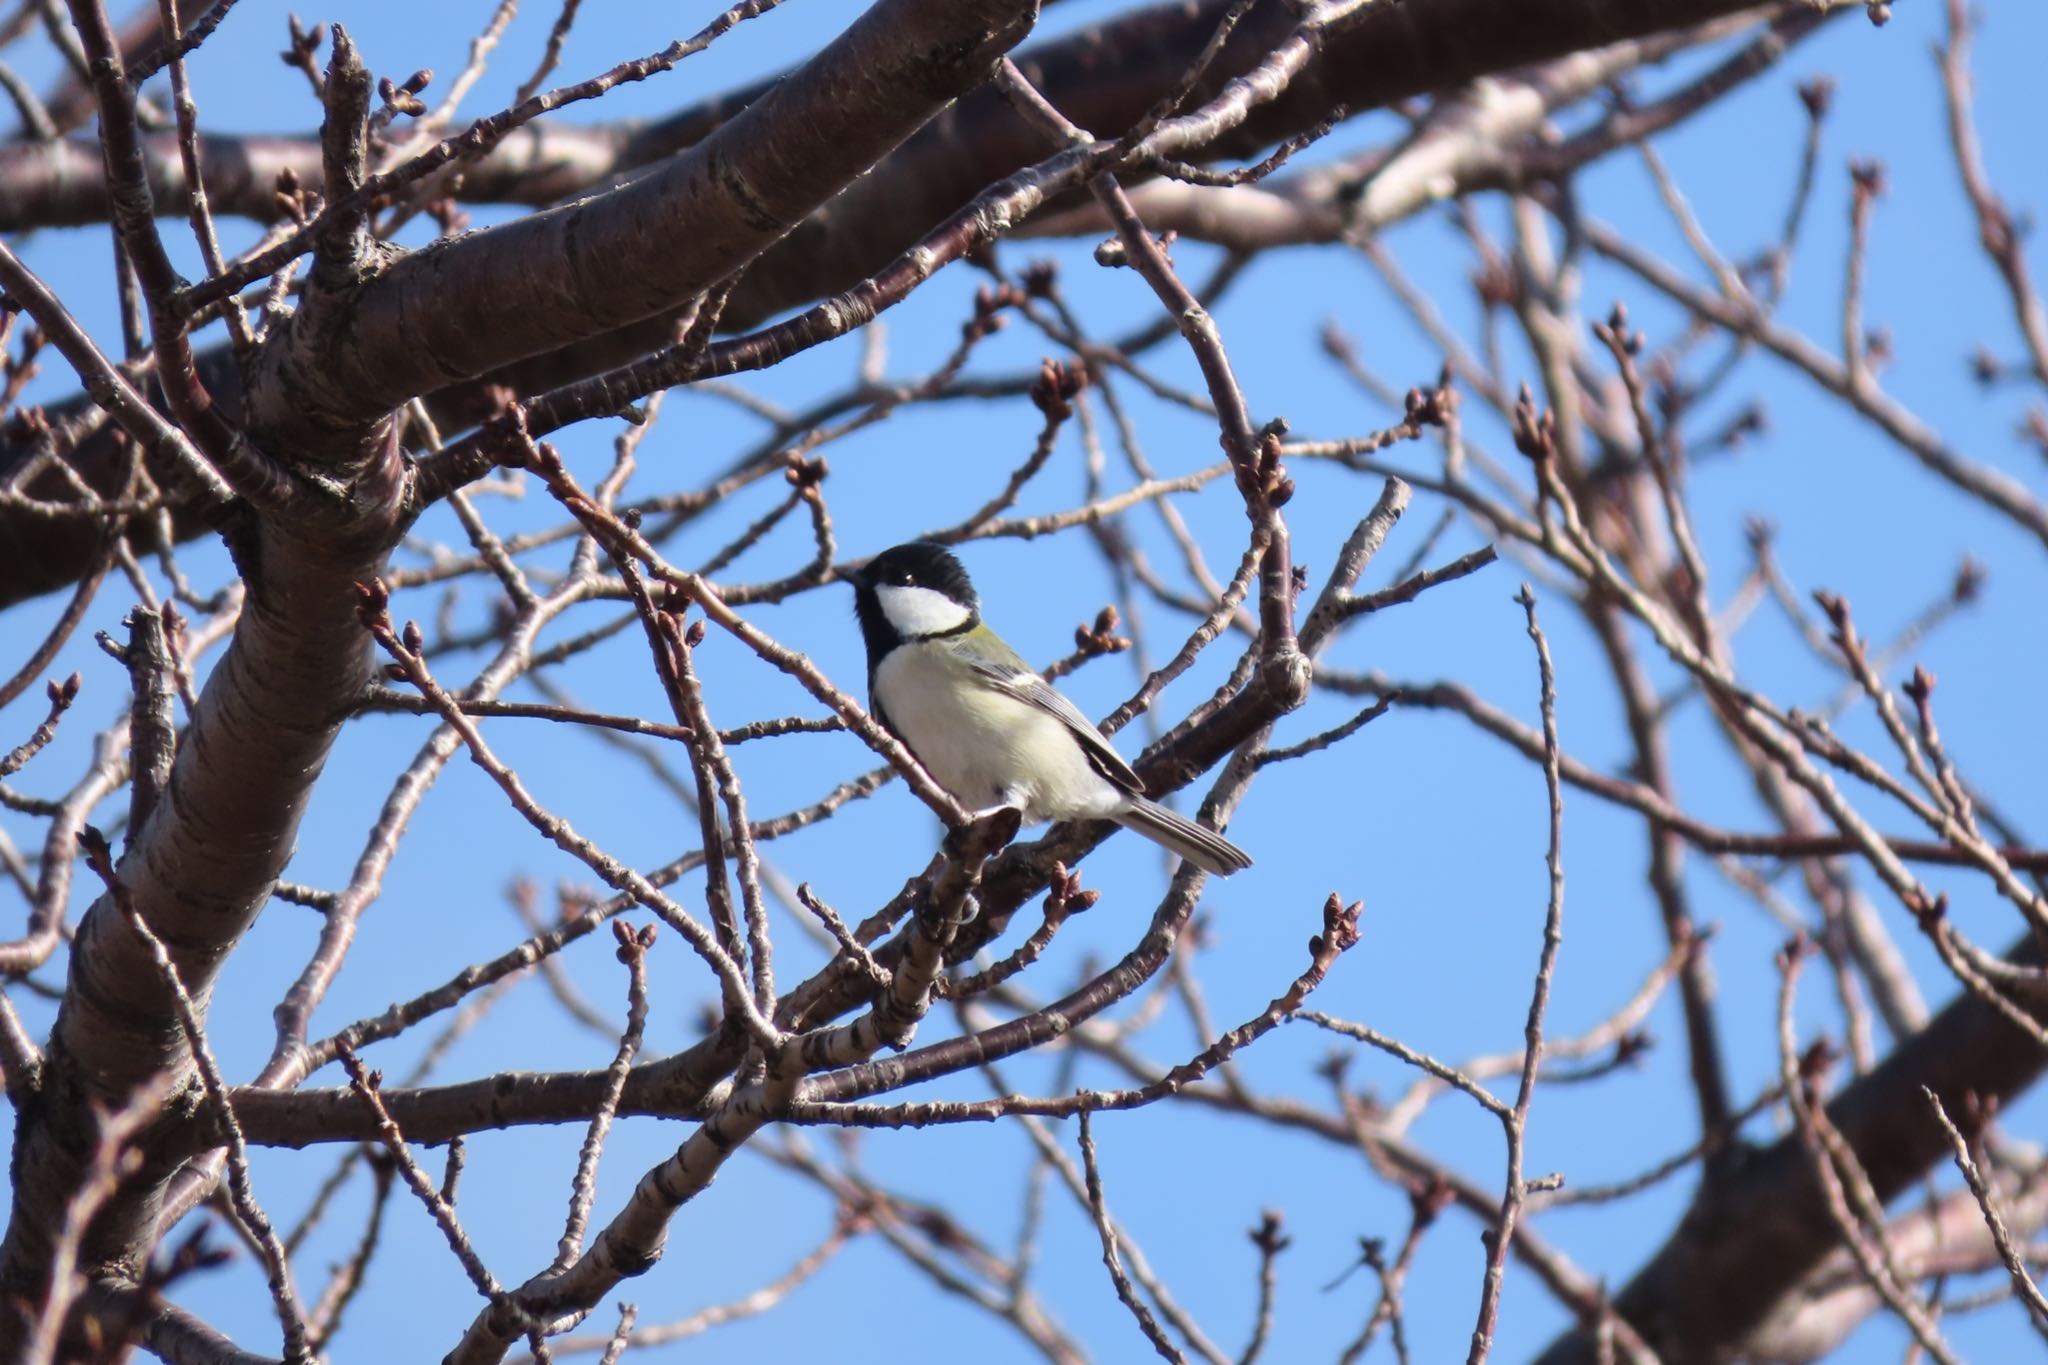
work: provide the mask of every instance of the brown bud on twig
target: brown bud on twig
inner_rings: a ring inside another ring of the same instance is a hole
[[[1648,378],[1656,389],[1655,400],[1658,411],[1669,423],[1679,412],[1689,394],[1682,391],[1674,357],[1667,352],[1652,357],[1647,370]],[[1639,354],[1646,344],[1644,334],[1639,330],[1621,338],[1630,355]]]
[[[1644,344],[1642,332],[1629,330],[1626,305],[1619,301],[1615,301],[1605,326],[1620,348],[1629,356],[1641,354]],[[1596,333],[1600,330],[1596,324]]]
[[[1916,665],[1913,675],[1902,686],[1902,691],[1918,706],[1924,706],[1930,699],[1936,683],[1936,676],[1922,666]]]
[[[103,833],[90,824],[84,824],[79,830],[77,841],[84,853],[87,864],[101,879],[111,883],[114,876],[114,871],[110,847]]]
[[[1098,614],[1092,626],[1077,626],[1074,635],[1077,652],[1088,658],[1125,651],[1131,647],[1131,639],[1114,634],[1118,619],[1114,606],[1105,606]]]
[[[1626,1065],[1654,1048],[1654,1039],[1650,1034],[1640,1031],[1630,1031],[1621,1035],[1616,1041],[1612,1065],[1618,1067]]]
[[[1442,1175],[1432,1175],[1429,1179],[1410,1190],[1412,1213],[1418,1228],[1427,1228],[1455,1199],[1455,1190]]]
[[[1063,899],[1070,899],[1079,894],[1081,886],[1081,875],[1078,869],[1067,869],[1062,866],[1061,873],[1061,889],[1060,893]]]
[[[977,290],[974,313],[962,328],[964,338],[971,343],[1002,329],[1005,324],[1004,310],[1022,303],[1025,299],[1022,291],[1010,284],[1004,283],[993,287],[984,286]]]
[[[1276,1255],[1291,1245],[1291,1239],[1281,1232],[1283,1219],[1279,1210],[1267,1209],[1262,1211],[1261,1225],[1249,1231],[1250,1240],[1266,1256]]]
[[[1319,342],[1325,353],[1341,363],[1348,363],[1356,358],[1355,346],[1334,319],[1326,319],[1319,332]]]
[[[297,14],[287,14],[289,48],[279,54],[280,60],[288,66],[302,67],[311,65],[318,50],[326,39],[326,25],[316,23],[310,30],[303,28]]]
[[[1759,402],[1752,402],[1744,407],[1733,420],[1717,432],[1708,444],[1715,444],[1730,450],[1736,450],[1749,437],[1763,434],[1770,427],[1767,409]]]
[[[1837,642],[1845,645],[1853,640],[1853,625],[1849,606],[1845,599],[1838,595],[1824,590],[1815,590],[1812,594],[1813,599],[1827,618],[1833,628]]]
[[[1506,261],[1495,258],[1488,260],[1470,279],[1483,307],[1489,310],[1517,305],[1521,296],[1521,282],[1519,277]]]
[[[1834,1043],[1824,1036],[1815,1040],[1800,1057],[1797,1068],[1801,1081],[1811,1090],[1817,1090],[1842,1056]]]
[[[278,171],[273,183],[273,199],[281,215],[302,224],[309,220],[311,216],[309,201],[311,197],[302,185],[295,170],[288,166]]]
[[[52,428],[45,408],[38,403],[14,410],[8,422],[8,430],[11,438],[25,442],[34,441],[48,434]],[[38,366],[31,364],[15,365],[10,363],[7,374],[31,379],[39,370]],[[31,337],[38,337],[37,333],[31,332]]]
[[[1811,117],[1817,119],[1824,117],[1829,111],[1835,90],[1835,81],[1830,77],[1822,75],[1802,83],[1797,88],[1798,96]]]
[[[1078,870],[1070,870],[1062,863],[1055,862],[1048,879],[1045,908],[1048,919],[1062,919],[1085,912],[1100,900],[1099,891],[1081,888],[1081,876]]]
[[[358,581],[353,586],[357,601],[357,612],[359,620],[370,630],[388,629],[387,615],[389,596],[388,588],[380,578],[373,578],[367,581]]]
[[[1988,575],[1987,567],[1967,553],[1958,567],[1951,591],[1952,600],[1958,604],[1967,604],[1975,600],[1980,594]]]
[[[1775,959],[1781,971],[1802,960],[1813,951],[1813,945],[1804,933],[1797,933],[1781,947],[1775,955]]]
[[[150,1260],[144,1272],[142,1284],[148,1291],[162,1291],[190,1274],[218,1268],[232,1261],[235,1254],[226,1248],[208,1244],[210,1225],[202,1224],[182,1239],[176,1247],[166,1252],[160,1249]]]
[[[815,490],[823,481],[829,472],[829,465],[823,456],[808,457],[792,452],[784,475],[787,482],[800,491]]]
[[[1538,412],[1530,390],[1525,383],[1521,388],[1512,413],[1512,435],[1517,450],[1531,460],[1540,463],[1548,461],[1554,457],[1556,449],[1556,415],[1548,410]]]
[[[1054,260],[1041,258],[1029,262],[1020,273],[1021,287],[1028,296],[1034,298],[1049,298],[1055,291],[1059,268]]]
[[[1688,965],[1699,956],[1718,931],[1718,926],[1712,923],[1702,926],[1687,920],[1679,922],[1674,931],[1674,946],[1681,944],[1685,947],[1685,958],[1682,965]]]
[[[1959,1129],[1974,1148],[1984,1129],[1996,1118],[2002,1106],[2000,1097],[1995,1094],[1985,1094],[1973,1089],[1964,1091],[1957,1109],[1960,1116],[1956,1120]]]
[[[623,919],[616,919],[611,922],[611,929],[617,945],[616,955],[621,962],[628,962],[638,951],[637,939],[631,926]]]
[[[1450,384],[1450,377],[1447,373],[1440,375],[1435,388],[1426,391],[1419,387],[1411,387],[1404,396],[1404,424],[1413,429],[1446,426],[1456,407],[1456,395]]]
[[[1906,908],[1914,915],[1923,931],[1933,933],[1945,917],[1948,909],[1949,899],[1946,892],[1931,897],[1924,887],[1915,887],[1910,894],[1902,898]]]
[[[990,317],[1023,302],[1024,294],[1019,288],[1006,282],[995,286],[983,286],[976,290],[975,311],[978,316]]]
[[[1283,506],[1293,496],[1293,485],[1280,463],[1283,439],[1289,428],[1285,417],[1275,417],[1263,425],[1256,434],[1257,446],[1257,489],[1273,507]]]
[[[1033,403],[1050,421],[1064,421],[1072,414],[1071,401],[1087,384],[1086,369],[1079,365],[1072,365],[1050,358],[1043,358],[1041,362],[1039,374],[1028,393]]]
[[[380,96],[387,108],[395,113],[416,117],[427,112],[427,106],[416,97],[417,88],[411,83],[416,80],[424,87],[425,80],[431,78],[431,72],[424,71],[418,72],[403,85],[392,82],[389,78],[381,78],[378,87]]]
[[[1308,947],[1313,958],[1320,959],[1328,952],[1340,953],[1355,945],[1360,939],[1358,921],[1363,909],[1363,901],[1354,902],[1347,906],[1336,892],[1331,892],[1323,908],[1324,923],[1323,932],[1310,938]]]

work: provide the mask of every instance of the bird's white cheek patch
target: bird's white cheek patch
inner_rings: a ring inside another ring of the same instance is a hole
[[[901,636],[912,639],[948,632],[960,626],[970,618],[968,609],[940,592],[929,588],[885,585],[876,589],[882,609],[890,623]]]

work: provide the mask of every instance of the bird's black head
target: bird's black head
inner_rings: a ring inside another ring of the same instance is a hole
[[[979,600],[962,562],[948,549],[934,542],[916,541],[896,546],[877,555],[856,572],[854,579],[857,593],[885,586],[933,589],[970,610],[978,609]]]
[[[971,629],[979,620],[979,599],[962,564],[946,547],[923,541],[903,544],[882,552],[849,576],[855,591],[855,607],[872,664],[903,640],[953,634]]]

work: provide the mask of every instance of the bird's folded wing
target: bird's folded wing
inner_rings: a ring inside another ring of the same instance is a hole
[[[990,662],[976,662],[975,672],[990,685],[1053,716],[1065,724],[1081,744],[1097,771],[1113,784],[1135,795],[1144,795],[1144,783],[1081,711],[1034,671]]]

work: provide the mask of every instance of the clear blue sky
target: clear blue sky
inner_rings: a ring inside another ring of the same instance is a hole
[[[1260,866],[1210,891],[1201,979],[1219,1023],[1249,1018],[1296,973],[1329,891],[1366,901],[1365,936],[1313,1002],[1453,1059],[1517,1046],[1544,910],[1541,775],[1456,719],[1396,711],[1338,750],[1267,772],[1231,832]],[[1883,31],[1850,16],[1661,147],[1717,244],[1739,257],[1775,234],[1798,161],[1797,81],[1826,72],[1841,82],[1785,319],[1837,348],[1850,158],[1883,158],[1891,184],[1874,221],[1866,315],[1893,337],[1886,386],[1970,455],[2042,488],[2040,457],[2013,436],[2023,397],[1978,390],[1963,361],[1978,342],[2013,356],[2012,323],[1954,183],[1933,60],[1940,7],[1906,0]],[[2043,557],[1773,361],[1751,359],[1728,395],[1769,405],[1771,431],[1695,476],[1696,518],[1722,602],[1745,567],[1744,518],[1770,517],[1793,580],[1847,594],[1865,631],[1884,640],[1935,596],[1967,552],[1991,570],[1985,601],[1924,645],[1952,752],[2025,831],[2048,828],[2040,775]],[[1177,1295],[1232,1353],[1249,1331],[1255,1259],[1244,1234],[1270,1206],[1289,1220],[1272,1361],[1330,1359],[1357,1330],[1374,1290],[1363,1273],[1324,1293],[1367,1235],[1399,1240],[1406,1199],[1327,1146],[1194,1111],[1160,1108],[1099,1121],[1108,1199]],[[590,880],[518,821],[475,769],[458,760],[425,804],[315,1033],[409,996],[520,937],[500,891],[509,878]],[[1428,379],[1439,360],[1359,260],[1334,247],[1262,261],[1218,311],[1257,418],[1285,414],[1300,435],[1355,435],[1388,421],[1319,354],[1316,327],[1334,317],[1397,386]],[[822,1332],[850,1365],[970,1348],[987,1365],[1036,1358],[1010,1331],[906,1269],[877,1237],[863,1237],[776,1312],[634,1360],[807,1359]],[[1030,448],[1038,417],[1023,404],[917,410],[832,450],[831,503],[844,553],[868,553],[978,506]],[[674,1223],[666,1260],[621,1292],[655,1324],[755,1289],[823,1237],[831,1206],[798,1179],[745,1154]],[[1638,823],[1568,794],[1566,939],[1549,1023],[1572,1034],[1608,1015],[1663,955]],[[1667,998],[1648,1021],[1660,1044],[1640,1066],[1602,1085],[1539,1091],[1528,1168],[1590,1185],[1632,1174],[1694,1141],[1676,1004]],[[1455,678],[1533,722],[1536,677],[1505,563],[1352,632],[1330,661],[1416,679]],[[555,728],[501,721],[487,731],[544,800],[620,856],[649,867],[695,844],[695,822],[634,763]],[[460,1210],[494,1271],[516,1284],[552,1254],[581,1126],[485,1134],[472,1141]],[[451,1345],[476,1300],[417,1205],[393,1200],[385,1250],[333,1358],[427,1359]],[[862,1136],[862,1166],[887,1187],[942,1204],[1003,1250],[1015,1238],[1026,1140],[1014,1129]],[[853,915],[880,903],[929,853],[932,822],[896,787],[771,850],[776,866]],[[1028,658],[1056,658],[1112,591],[1097,559],[1075,538],[1056,549],[1004,540],[968,549],[991,618]],[[1700,918],[1716,923],[1721,1034],[1740,1101],[1775,1076],[1772,954],[1783,932],[1694,857],[1688,879]],[[1985,149],[1996,182],[2024,208],[2044,202],[2036,66],[2048,43],[2048,10],[2011,2],[1990,8],[1977,55]],[[424,719],[382,716],[347,731],[302,831],[293,879],[341,885],[388,782],[429,732]],[[242,5],[194,67],[203,120],[218,131],[309,128],[317,116],[300,77],[278,63],[283,11]],[[619,92],[574,117],[654,116],[789,63],[852,9],[796,0],[669,75]],[[314,941],[313,913],[280,903],[267,911],[225,975],[210,1030],[230,1077],[251,1075],[270,1048],[270,1006]],[[1103,1361],[1147,1358],[1071,1199],[1053,1190],[1036,1284],[1056,1316]],[[437,1078],[602,1065],[611,1051],[529,982],[452,1052]],[[1063,990],[1087,960],[1125,952],[1156,902],[1160,872],[1148,846],[1118,838],[1085,865],[1105,899],[1022,981],[1036,995]],[[1453,1211],[1425,1242],[1406,1296],[1415,1359],[1461,1359],[1479,1294],[1479,1224]],[[450,77],[490,5],[364,5],[349,25],[373,70],[399,78],[424,64]],[[1627,744],[1597,651],[1561,598],[1540,603],[1557,650],[1565,747],[1602,768],[1621,764]],[[1616,1286],[1672,1228],[1691,1189],[1685,1176],[1623,1208],[1541,1219],[1538,1229]],[[641,491],[691,486],[760,434],[758,424],[716,401],[678,396],[642,451]],[[116,627],[126,599],[109,587],[56,672],[78,667],[87,692],[59,743],[16,781],[39,795],[67,785],[93,728],[125,703],[125,677],[89,640]],[[867,762],[855,742],[831,735],[747,746],[739,761],[755,813],[799,806]],[[35,235],[17,245],[110,348],[118,343],[102,230]],[[887,318],[891,376],[922,375],[949,350],[978,276],[956,266]],[[1376,480],[1304,467],[1289,523],[1313,583],[1379,490]],[[1685,807],[1738,828],[1765,824],[1696,704],[1675,723]],[[714,10],[692,2],[668,29],[639,6],[587,6],[559,74],[575,79],[695,28]],[[1636,159],[1622,154],[1581,180],[1589,212],[1678,262],[1690,259]],[[1744,676],[1786,703],[1817,706],[1835,685],[1768,608],[1735,643]],[[844,591],[832,588],[755,616],[851,685],[863,670]],[[817,708],[793,687],[716,639],[704,651],[713,714],[723,723]],[[1057,254],[1090,329],[1105,336],[1155,307],[1134,276],[1095,273],[1083,245],[1010,247],[1009,260]],[[183,1288],[179,1297],[256,1351],[276,1346],[258,1271],[247,1259]],[[1393,231],[1387,243],[1461,326],[1472,320],[1467,257],[1434,217]],[[1443,1161],[1493,1187],[1503,1169],[1498,1125],[1470,1104],[1440,1101],[1413,1136]],[[670,935],[654,954],[651,1048],[685,1045],[710,980]],[[591,706],[660,716],[663,703],[638,645],[621,642],[564,679]],[[1323,1101],[1324,1037],[1296,1027],[1263,1041],[1244,1062],[1255,1087]],[[600,1218],[686,1133],[682,1125],[637,1119],[614,1130],[601,1179]],[[1214,432],[1127,389],[1151,458],[1168,475],[1212,461]],[[513,27],[466,110],[496,109],[532,66],[555,9],[537,3]],[[1539,1286],[1510,1278],[1496,1359],[1525,1359],[1564,1324]],[[339,1149],[259,1155],[258,1196],[287,1224]],[[850,338],[749,383],[786,403],[846,382],[860,354]],[[2010,1360],[2033,1338],[2012,1311],[1949,1324],[1965,1356]],[[1656,343],[1675,323],[1638,285],[1594,266],[1583,291],[1589,317],[1623,298]],[[1218,568],[1235,563],[1244,521],[1223,494],[1181,503]],[[1973,938],[1998,946],[2015,926],[1981,883],[1935,878]],[[1022,510],[1055,510],[1080,500],[1082,451],[1071,427]],[[308,1295],[354,1239],[365,1194],[358,1179],[301,1267]],[[616,1014],[623,986],[607,944],[592,938],[564,958],[588,994]],[[700,560],[781,494],[757,488],[681,543]],[[1067,688],[1101,715],[1134,685],[1127,660],[1092,663]],[[1019,325],[978,352],[978,371],[1013,373],[1049,348]],[[766,578],[802,560],[807,533],[786,525],[733,573]],[[1875,880],[1870,889],[1937,1004],[1952,992]],[[1863,1329],[1838,1359],[1897,1360],[1904,1334],[1886,1321]],[[14,657],[58,611],[55,599],[15,609],[0,627]],[[1420,496],[1373,583],[1407,556],[1441,508]],[[614,430],[597,423],[561,438],[575,468],[595,470]],[[1810,975],[1801,1036],[1840,1029],[1822,974]],[[1389,1059],[1359,1054],[1351,1075],[1386,1096],[1412,1079]],[[1352,703],[1321,697],[1282,729],[1283,742],[1335,723]],[[555,520],[532,496],[482,505],[507,528]],[[1146,614],[1154,654],[1171,653],[1189,623],[1157,605]],[[372,1052],[389,1075],[405,1072],[433,1026]],[[1147,1035],[1151,1056],[1172,1063],[1195,1046],[1176,1021]],[[1211,662],[1166,695],[1175,718],[1221,676]],[[0,713],[0,742],[12,743],[41,713],[34,695]],[[820,956],[780,922],[783,980]],[[1047,33],[1119,8],[1091,1],[1054,8]],[[195,545],[182,558],[203,584],[225,572],[218,549]],[[1010,1065],[1017,1089],[1055,1085],[1052,1059]],[[1174,562],[1153,516],[1129,521],[1156,564]],[[1505,435],[1469,402],[1475,440],[1507,454]],[[1179,383],[1199,382],[1187,356],[1167,349],[1154,362]],[[2010,1111],[2015,1136],[2042,1134],[2041,1104]],[[979,1098],[978,1079],[962,1075],[928,1093]],[[35,396],[73,387],[52,357]],[[1444,560],[1479,543],[1461,525],[1437,553]],[[460,541],[451,518],[434,515],[419,534]],[[1380,119],[1342,135],[1356,145],[1390,132]],[[1395,456],[1428,473],[1436,453],[1419,445]],[[1877,738],[1861,716],[1842,722],[1852,741]],[[39,1029],[48,1011],[14,994]]]

